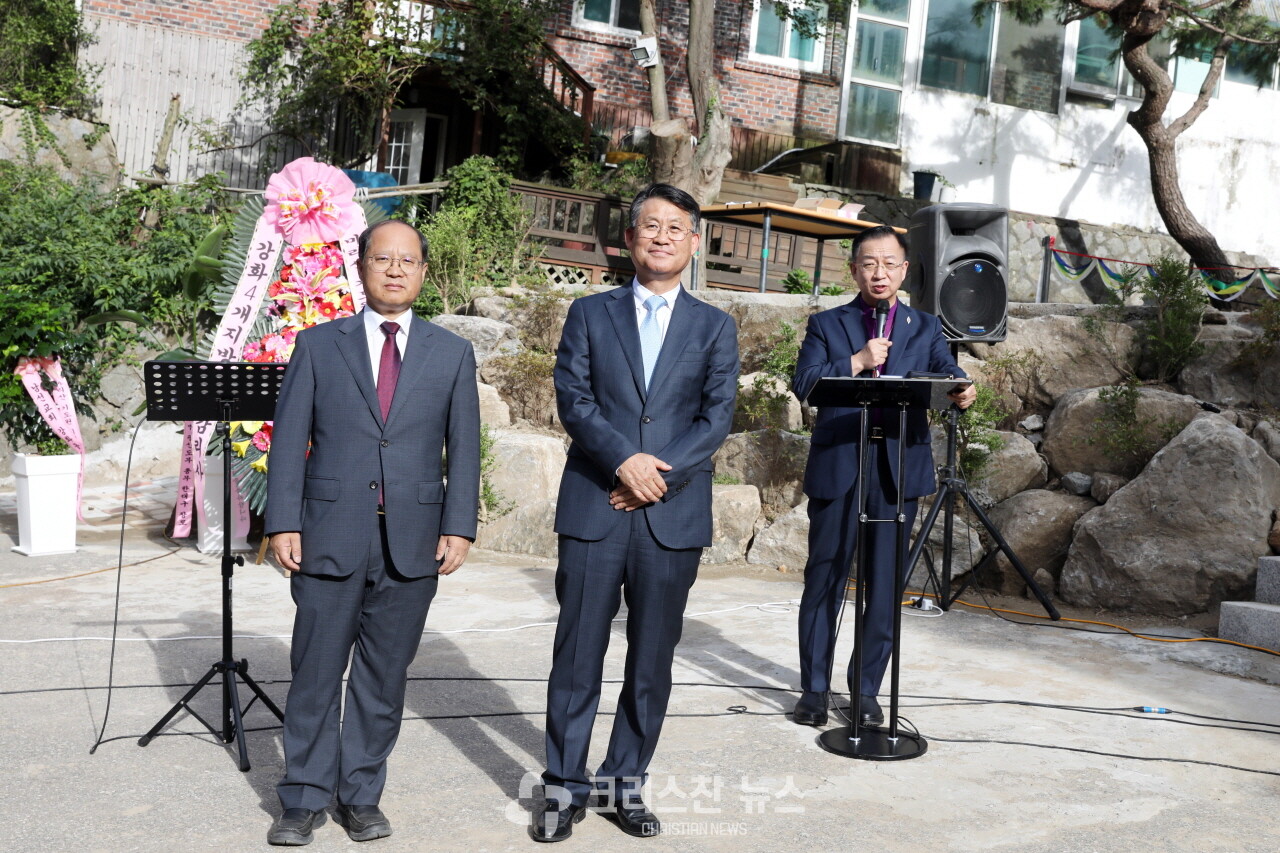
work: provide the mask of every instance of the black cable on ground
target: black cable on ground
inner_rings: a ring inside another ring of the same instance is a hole
[[[123,572],[123,557],[132,457],[136,440],[145,418],[136,425],[130,442],[126,465],[123,502],[120,521],[120,531],[118,545],[118,558],[109,660],[106,703],[102,724],[94,744],[89,751],[91,755],[95,753],[99,745],[103,743],[103,738],[110,714],[114,673],[114,666],[119,619],[119,613],[121,593],[121,580]]]

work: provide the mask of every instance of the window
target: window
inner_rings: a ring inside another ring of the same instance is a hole
[[[972,0],[931,0],[927,15],[920,81],[924,85],[985,96],[988,91],[988,84],[994,14],[988,13],[979,27],[972,19]]]
[[[846,136],[897,146],[898,142],[900,106],[908,31],[907,24],[910,8],[910,0],[864,0],[859,7],[854,32],[854,52],[849,78],[844,132]]]
[[[1074,70],[1074,79],[1076,83],[1107,90],[1115,90],[1121,63],[1117,51],[1118,43],[1097,20],[1096,16],[1080,21]]]
[[[826,5],[802,7],[792,0],[777,2],[773,0],[756,0],[752,32],[751,59],[768,62],[782,62],[805,70],[821,70],[825,52],[825,40],[822,28],[827,16]],[[784,11],[788,8],[792,10],[789,14]]]
[[[641,29],[639,15],[640,0],[580,0],[577,8],[576,23],[586,25],[591,28],[598,29],[604,28],[625,30],[637,32]]]
[[[1025,25],[1017,22],[1012,15],[1004,15],[1000,21],[991,79],[991,101],[1025,109],[1057,113],[1061,83],[1064,36],[1063,27],[1048,15],[1037,25]]]
[[[1244,84],[1258,88],[1276,88],[1275,67],[1269,59],[1267,51],[1260,46],[1241,43],[1236,43],[1231,46],[1227,55],[1224,71],[1224,76],[1227,81]],[[1263,67],[1263,82],[1259,82],[1258,75],[1251,69],[1251,65]]]

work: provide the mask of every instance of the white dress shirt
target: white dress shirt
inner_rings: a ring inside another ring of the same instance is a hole
[[[656,317],[661,333],[661,339],[665,342],[665,337],[670,321],[675,302],[681,290],[682,286],[678,284],[675,288],[661,295],[667,304],[657,310]],[[633,278],[632,289],[635,305],[637,324],[637,328],[643,323],[649,311],[644,304],[646,300],[655,294],[650,290],[641,285],[638,280]]]
[[[389,319],[366,307],[363,312],[364,324],[375,386],[379,377],[381,355],[386,337],[380,326]],[[403,361],[409,328],[413,315],[412,310],[408,310],[390,321],[399,323],[399,329],[395,337],[397,347]]]

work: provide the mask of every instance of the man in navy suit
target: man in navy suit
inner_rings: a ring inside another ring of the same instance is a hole
[[[860,232],[852,245],[851,270],[860,294],[849,304],[813,315],[808,322],[793,381],[793,390],[802,401],[822,376],[906,375],[909,371],[925,371],[965,377],[949,350],[937,318],[899,303],[897,294],[907,272],[907,243],[901,234],[886,225]],[[859,462],[860,408],[823,407],[818,410],[804,480],[810,522],[809,551],[799,615],[799,642],[802,694],[794,709],[793,722],[805,725],[826,724],[837,619],[856,545],[856,484]],[[903,490],[906,538],[911,530],[920,497],[935,492],[936,484],[926,412],[909,410],[905,437],[898,435],[898,414],[874,409],[869,427],[868,516],[876,520],[895,517],[898,488]],[[896,524],[872,524],[867,527],[866,611],[861,685],[861,723],[879,726],[885,719],[876,699],[892,650]],[[977,392],[970,384],[949,394],[952,401],[963,409],[972,404]],[[876,308],[884,300],[888,313],[884,334],[877,335]],[[904,444],[904,470],[896,470],[899,443]],[[855,671],[851,661],[847,675],[851,683]]]
[[[291,575],[291,594],[297,606],[291,646],[292,679],[284,719],[285,774],[276,788],[283,811],[268,833],[270,844],[298,846],[312,841],[312,829],[336,796],[336,817],[354,841],[390,836],[391,825],[378,806],[385,782],[386,761],[399,734],[408,667],[415,656],[438,579],[460,567],[476,534],[480,460],[479,414],[473,349],[465,340],[412,314],[411,306],[423,286],[427,249],[425,237],[404,222],[386,221],[367,229],[359,238],[359,263],[368,304],[361,313],[310,328],[298,334],[277,405],[270,459],[265,527],[276,559]],[[344,713],[340,714],[343,673],[350,664]]]
[[[659,833],[660,823],[639,797],[667,710],[674,650],[681,635],[683,612],[703,548],[711,544],[712,456],[730,431],[739,369],[735,323],[729,315],[686,294],[679,279],[699,245],[700,208],[690,195],[670,185],[654,184],[634,197],[625,238],[637,274],[630,285],[576,300],[570,305],[554,372],[559,418],[572,440],[560,487],[555,527],[560,539],[555,587],[560,608],[548,692],[544,809],[534,814],[529,833],[536,841],[553,842],[569,837],[595,791],[626,833],[643,838]],[[586,765],[612,620],[624,599],[628,605],[625,677],[607,754],[592,778]]]

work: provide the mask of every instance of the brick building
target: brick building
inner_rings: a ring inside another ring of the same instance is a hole
[[[818,182],[866,191],[911,193],[913,171],[936,171],[943,198],[992,203],[1038,215],[1162,230],[1150,189],[1145,148],[1124,119],[1140,95],[1114,54],[1114,42],[1094,21],[1024,26],[995,10],[980,24],[972,20],[972,0],[860,0],[836,16],[816,14],[817,33],[806,33],[774,12],[772,0],[716,0],[715,9],[716,64],[726,113],[735,128],[733,168],[757,169],[785,150],[823,145]],[[243,45],[261,29],[278,0],[81,0],[82,10],[100,40],[84,52],[87,62],[102,65],[103,118],[110,123],[128,173],[148,168],[171,94],[179,94],[185,116],[225,124],[241,91],[236,76],[243,63]],[[1210,107],[1178,142],[1183,191],[1197,217],[1231,249],[1280,258],[1280,236],[1268,226],[1271,188],[1280,183],[1280,153],[1268,123],[1245,117],[1274,115],[1280,106],[1276,77],[1260,86],[1231,58]],[[647,76],[630,54],[638,36],[638,0],[565,0],[547,30],[547,43],[594,88],[594,124],[618,145],[650,123]],[[405,98],[403,160],[396,168],[403,181],[429,179],[470,153],[484,130],[467,111],[434,91],[409,88]],[[687,118],[692,113],[684,61],[688,21],[688,0],[657,0],[661,47],[672,111]],[[218,168],[245,183],[255,180],[252,149],[200,154],[190,125],[180,126],[170,158],[171,175],[186,179]],[[1177,88],[1169,117],[1185,112],[1207,69],[1205,62],[1166,58]],[[263,129],[252,117],[242,117],[232,134],[246,142]],[[1280,18],[1278,0],[1253,0],[1258,12]]]

